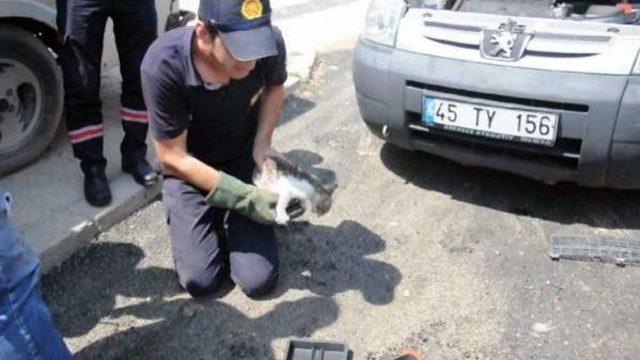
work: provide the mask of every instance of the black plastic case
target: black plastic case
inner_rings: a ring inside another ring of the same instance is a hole
[[[326,342],[301,339],[291,339],[287,347],[285,360],[349,360],[349,351],[347,345],[343,343]]]

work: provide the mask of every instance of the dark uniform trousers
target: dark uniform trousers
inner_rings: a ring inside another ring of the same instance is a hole
[[[179,179],[166,175],[163,186],[163,199],[167,212],[167,217],[172,243],[172,251],[180,284],[193,296],[203,296],[213,292],[228,275],[248,295],[261,295],[272,289],[277,281],[278,273],[278,264],[277,245],[273,227],[257,223],[235,212],[209,206],[205,202],[206,193]],[[247,155],[236,160],[214,165],[215,168],[221,170],[246,182],[250,182],[255,165],[251,156]]]
[[[66,123],[75,156],[81,160],[81,166],[92,165],[106,165],[106,160],[103,155],[103,132],[100,96],[100,82],[104,32],[107,19],[113,19],[115,39],[118,51],[122,78],[121,111],[122,125],[125,134],[121,144],[121,152],[124,159],[137,160],[145,156],[147,150],[145,141],[148,128],[148,117],[142,95],[140,75],[140,65],[147,49],[157,36],[157,16],[153,0],[57,0],[58,28],[63,39],[59,55],[59,62],[63,71],[65,83],[65,103]]]

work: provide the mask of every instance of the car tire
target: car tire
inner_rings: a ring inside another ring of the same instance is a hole
[[[9,173],[34,161],[48,146],[55,135],[61,120],[63,108],[63,81],[62,72],[49,49],[34,35],[18,27],[7,25],[0,25],[0,176]]]

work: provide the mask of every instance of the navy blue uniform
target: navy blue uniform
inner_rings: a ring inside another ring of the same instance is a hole
[[[87,165],[105,165],[106,161],[103,155],[103,131],[100,96],[100,85],[101,65],[105,27],[108,17],[113,20],[115,38],[119,56],[122,79],[121,112],[122,124],[125,134],[121,146],[122,156],[135,161],[146,156],[146,145],[145,140],[148,127],[148,117],[143,99],[140,82],[140,66],[145,53],[157,36],[157,18],[154,0],[57,0],[57,20],[59,31],[63,38],[59,56],[59,62],[63,70],[65,82],[65,103],[66,123],[75,156],[80,159],[83,167]]]
[[[151,46],[142,64],[142,82],[153,137],[160,140],[173,139],[187,130],[187,150],[193,156],[211,166],[249,183],[255,164],[251,154],[258,120],[260,103],[259,96],[265,87],[283,84],[287,77],[285,62],[286,52],[281,34],[275,30],[278,48],[278,55],[257,60],[256,66],[245,79],[231,81],[228,85],[204,84],[192,61],[191,50],[194,28],[189,27],[174,30],[163,35]],[[180,179],[165,175],[163,199],[167,211],[174,259],[180,283],[194,296],[211,293],[227,273],[247,294],[260,294],[271,288],[276,283],[278,263],[276,240],[272,226],[259,224],[234,212],[229,213],[225,227],[224,221],[227,210],[210,207],[205,202],[205,192]]]

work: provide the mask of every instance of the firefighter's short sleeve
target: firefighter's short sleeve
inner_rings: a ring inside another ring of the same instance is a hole
[[[172,75],[161,69],[155,69],[152,71],[147,71],[143,68],[141,72],[141,79],[144,98],[149,116],[149,123],[151,132],[154,139],[161,140],[171,139],[176,137],[183,133],[188,127],[190,117],[187,105],[188,104],[185,86],[178,81]]]

